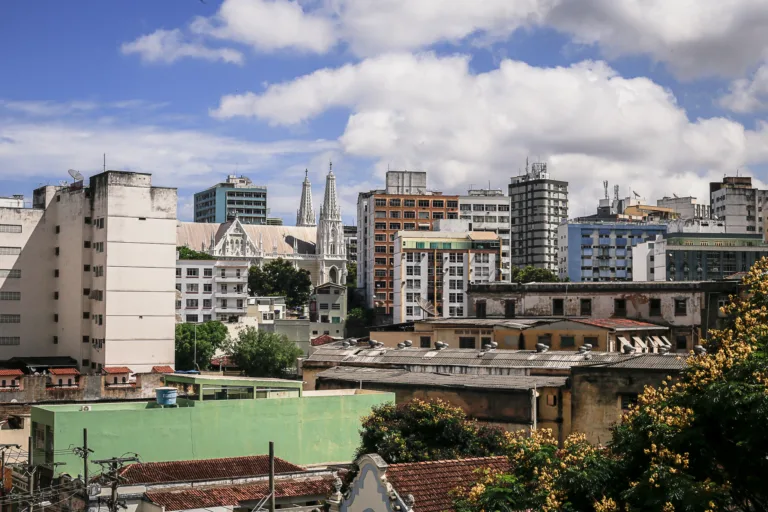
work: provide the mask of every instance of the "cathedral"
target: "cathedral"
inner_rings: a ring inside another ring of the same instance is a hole
[[[177,226],[177,246],[185,246],[191,249],[209,254],[220,260],[247,260],[252,265],[261,265],[279,258],[290,261],[299,268],[310,271],[314,287],[328,282],[344,285],[347,274],[347,259],[340,208],[337,196],[335,176],[331,169],[326,178],[325,190],[318,221],[316,222],[312,202],[311,185],[307,173],[303,182],[300,204],[298,209],[296,226],[257,225],[241,223],[237,217],[223,224],[209,223],[179,222]]]

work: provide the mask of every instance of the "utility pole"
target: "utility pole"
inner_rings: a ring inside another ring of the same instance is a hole
[[[83,429],[83,447],[74,447],[73,452],[84,460],[83,475],[84,485],[87,490],[89,483],[89,455],[94,451],[88,448],[88,438],[87,429]]]
[[[109,512],[117,512],[119,508],[125,508],[125,505],[118,501],[118,489],[121,478],[118,474],[125,464],[132,462],[139,462],[138,457],[121,457],[101,460],[94,460],[93,463],[109,468],[103,476],[110,481],[111,489],[111,496],[107,503]]]
[[[269,512],[275,512],[275,481],[274,458],[274,442],[270,440],[269,445],[269,490],[270,494],[269,501]]]

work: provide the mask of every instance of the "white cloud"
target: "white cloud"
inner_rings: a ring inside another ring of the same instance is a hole
[[[84,101],[66,101],[62,102],[47,100],[0,100],[0,109],[33,117],[58,117],[67,115],[92,113],[99,111],[114,109],[123,110],[155,110],[165,107],[168,103],[154,103],[135,99],[110,102]]]
[[[554,177],[570,181],[574,206],[591,209],[602,179],[638,190],[649,198],[692,191],[703,198],[707,196],[706,182],[747,164],[754,163],[756,138],[740,124],[719,117],[691,122],[670,92],[647,78],[624,79],[603,62],[582,62],[569,67],[539,68],[511,60],[502,61],[499,68],[486,73],[471,74],[468,56],[438,57],[432,54],[391,54],[334,69],[322,69],[287,82],[270,86],[262,93],[225,96],[213,114],[221,118],[255,117],[280,126],[304,123],[330,109],[342,106],[351,112],[340,142],[348,155],[377,159],[380,174],[387,163],[397,168],[428,170],[432,187],[455,191],[491,181],[493,186],[505,186],[509,177],[516,174],[528,156],[548,161]]]
[[[720,105],[735,112],[746,113],[768,109],[768,64],[763,64],[750,79],[746,78],[736,80],[731,83],[729,88],[729,92],[720,99]]]
[[[243,60],[242,52],[229,48],[210,48],[201,43],[187,41],[180,29],[168,30],[159,29],[150,34],[144,35],[133,41],[122,45],[121,50],[125,55],[138,54],[144,62],[153,63],[171,63],[183,58],[198,58],[211,61],[220,61],[237,64],[241,64]]]

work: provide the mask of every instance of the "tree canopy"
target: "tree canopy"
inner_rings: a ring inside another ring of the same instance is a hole
[[[537,282],[560,282],[560,280],[556,274],[550,270],[541,268],[536,268],[530,265],[522,268],[516,267],[512,267],[511,276],[512,282],[522,283]]]
[[[228,335],[227,327],[219,321],[210,321],[198,324],[186,323],[175,324],[175,358],[176,368],[180,370],[191,370],[195,369],[204,370],[209,369],[210,361],[216,350],[223,345]],[[194,360],[195,348],[195,338],[196,340],[196,361]]]
[[[370,335],[370,327],[374,325],[375,317],[375,312],[371,309],[361,307],[357,307],[349,311],[345,322],[346,336],[351,337],[362,337]]]
[[[290,262],[281,258],[266,263],[262,267],[253,266],[249,269],[248,284],[250,296],[286,296],[286,306],[291,308],[302,307],[308,303],[311,291],[311,277],[309,272],[303,269],[298,269]]]
[[[497,455],[504,454],[510,437],[506,431],[499,427],[482,425],[473,420],[469,420],[462,409],[442,400],[438,399],[431,401],[414,400],[397,405],[389,403],[374,407],[371,415],[363,419],[361,434],[361,444],[357,450],[357,457],[367,453],[376,453],[389,463],[413,462]]]
[[[347,271],[346,286],[352,288],[357,287],[357,264],[354,262],[348,262],[347,265]]]
[[[303,351],[294,343],[290,341],[283,335],[257,330],[251,327],[247,327],[239,332],[238,337],[228,345],[227,350],[237,367],[244,371],[246,375],[254,377],[264,377],[283,378],[295,370],[298,357],[303,356]]]
[[[212,260],[217,259],[213,256],[202,252],[196,251],[185,246],[181,246],[176,248],[179,254],[179,259],[184,260]]]
[[[510,452],[512,471],[508,474],[486,475],[456,503],[461,511],[498,510],[550,510],[610,512],[627,511],[674,512],[736,511],[755,512],[768,510],[768,487],[764,484],[768,470],[768,438],[764,431],[768,417],[768,260],[764,259],[753,266],[743,281],[744,294],[722,309],[728,319],[723,330],[712,331],[707,351],[688,356],[685,368],[677,379],[669,377],[657,388],[647,387],[634,406],[614,429],[609,446],[604,448],[590,446],[577,434],[572,435],[561,450],[546,432],[536,433],[531,437],[516,436]]]

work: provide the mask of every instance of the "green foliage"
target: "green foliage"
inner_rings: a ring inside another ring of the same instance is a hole
[[[188,247],[184,246],[179,246],[177,250],[179,254],[179,259],[184,260],[212,260],[216,259],[214,256],[201,252],[193,250]]]
[[[364,337],[369,335],[371,326],[374,325],[375,317],[375,311],[371,309],[363,308],[358,307],[349,311],[347,317],[345,324],[346,334],[347,337]]]
[[[357,456],[369,453],[377,453],[388,463],[412,462],[498,455],[504,453],[509,436],[507,432],[498,427],[479,425],[475,420],[468,420],[462,409],[439,399],[427,402],[416,400],[397,405],[389,403],[374,407],[372,414],[363,419],[361,434],[361,444],[357,451]]]
[[[303,269],[298,269],[290,262],[281,258],[266,263],[263,267],[253,266],[249,269],[248,284],[250,296],[286,296],[286,305],[290,308],[304,307],[309,301],[311,289],[311,277],[309,272]]]
[[[295,370],[297,362],[297,358],[303,355],[303,351],[294,343],[288,340],[285,336],[258,330],[248,327],[239,332],[238,338],[232,341],[227,347],[227,351],[235,363],[246,375],[254,377],[264,377],[283,378]]]
[[[550,282],[560,282],[560,280],[556,274],[548,269],[536,268],[532,266],[527,266],[523,268],[513,267],[512,269],[511,276],[512,282],[522,283],[539,282],[543,283]]]
[[[175,333],[175,358],[176,368],[180,370],[190,370],[197,369],[206,371],[209,367],[211,358],[219,347],[223,346],[228,335],[227,327],[219,321],[210,321],[200,324],[182,323],[176,324]],[[195,352],[195,338],[196,342],[197,366],[195,366],[194,356]]]
[[[346,287],[353,288],[357,287],[357,264],[353,262],[349,262],[347,265],[347,270]]]

